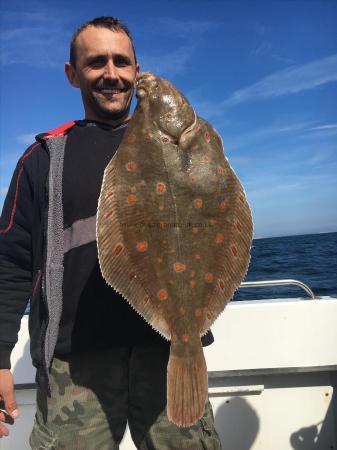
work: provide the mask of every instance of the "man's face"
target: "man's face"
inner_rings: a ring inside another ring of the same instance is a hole
[[[135,59],[131,42],[128,36],[123,32],[115,32],[106,28],[89,26],[78,35],[76,42],[76,64],[74,68],[69,62],[66,66],[66,73],[71,84],[75,87],[80,88],[85,111],[86,119],[117,124],[128,118],[136,74],[139,70],[139,66],[135,63]]]

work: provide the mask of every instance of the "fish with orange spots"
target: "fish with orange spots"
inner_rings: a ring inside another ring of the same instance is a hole
[[[97,214],[97,238],[100,266],[104,279],[129,302],[158,332],[171,341],[167,380],[167,412],[169,419],[179,426],[192,426],[203,414],[208,392],[207,370],[200,338],[211,326],[239,286],[248,269],[253,226],[251,213],[243,187],[225,157],[221,138],[209,123],[197,116],[186,98],[169,82],[150,73],[141,73],[137,78],[137,90],[138,104],[119,148],[105,170]]]

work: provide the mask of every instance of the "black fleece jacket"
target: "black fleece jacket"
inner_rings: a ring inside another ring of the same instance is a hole
[[[121,140],[124,131],[109,130],[103,125],[79,121],[38,136],[38,142],[29,147],[17,164],[4,205],[0,221],[0,368],[10,368],[10,354],[16,342],[21,319],[30,298],[30,310],[29,327],[31,339],[31,352],[33,363],[37,368],[43,367],[43,351],[45,343],[45,334],[49,319],[48,308],[42,286],[46,241],[45,232],[47,219],[48,199],[48,178],[50,159],[44,140],[60,134],[68,133],[65,151],[63,189],[64,229],[72,232],[81,221],[96,213],[100,182],[105,167]],[[63,299],[63,309],[55,352],[60,354],[123,344],[131,345],[141,339],[162,339],[126,303],[103,282],[97,263],[96,241],[76,242],[68,248],[64,260]],[[92,193],[84,194],[91,197],[91,201],[84,201],[81,192],[90,181],[85,172],[95,161],[97,149],[107,139],[111,139],[111,150],[105,152],[99,162],[100,168],[97,172]],[[202,338],[204,346],[214,341],[210,332]],[[88,159],[86,163],[77,157],[82,154]],[[82,183],[82,187],[76,193],[74,188]],[[107,137],[105,133],[113,133],[114,137]],[[90,144],[95,154],[90,155]],[[77,145],[82,137],[82,145]],[[76,174],[72,179],[71,172]],[[113,297],[113,302],[107,300]]]
[[[21,318],[26,308],[29,297],[31,301],[31,316],[33,320],[30,327],[33,351],[33,359],[37,362],[39,358],[37,347],[42,345],[39,341],[41,332],[41,324],[48,318],[41,302],[41,274],[43,259],[43,215],[47,202],[45,189],[49,167],[49,156],[40,141],[30,146],[20,159],[14,172],[4,204],[0,222],[0,368],[10,368],[10,354],[16,342]]]

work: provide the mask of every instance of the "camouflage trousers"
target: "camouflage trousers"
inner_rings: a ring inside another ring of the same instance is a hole
[[[52,365],[50,378],[51,388],[51,397],[41,390],[37,390],[37,409],[34,426],[30,438],[30,445],[33,450],[51,449],[56,450],[118,450],[128,422],[133,441],[138,450],[221,450],[221,444],[214,427],[213,412],[208,400],[204,417],[190,428],[179,428],[169,421],[166,414],[166,373],[169,349],[168,345],[148,343],[127,347],[120,347],[102,351],[74,355],[60,359],[54,358]]]

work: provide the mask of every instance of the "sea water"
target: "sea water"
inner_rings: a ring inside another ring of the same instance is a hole
[[[304,235],[281,237],[254,239],[251,251],[251,258],[248,271],[244,281],[259,281],[289,279],[294,279],[305,283],[311,288],[316,297],[325,296],[337,297],[337,232],[331,233]],[[306,292],[299,287],[289,286],[242,288],[236,291],[232,301],[254,300],[278,298],[310,298]],[[29,304],[25,312],[29,313]]]
[[[330,296],[337,297],[337,232],[332,233],[316,234],[258,239],[253,240],[249,269],[244,281],[254,281],[288,279],[295,279],[303,282],[309,286],[317,297],[324,296]],[[241,288],[235,294],[233,300],[243,300],[277,298],[294,297],[309,297],[300,287],[286,286],[277,286],[275,287]]]

